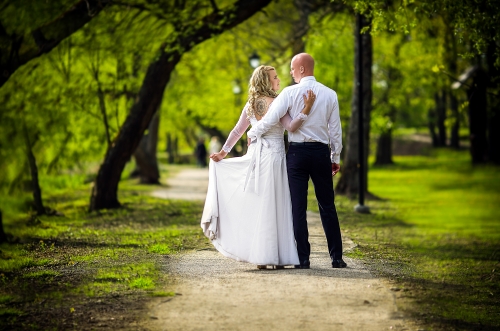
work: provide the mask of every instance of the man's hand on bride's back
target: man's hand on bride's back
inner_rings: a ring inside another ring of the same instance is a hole
[[[227,152],[223,151],[219,151],[221,152],[211,154],[210,157],[213,161],[218,162],[223,159],[227,156]]]
[[[316,97],[316,96],[312,90],[308,90],[307,92],[307,96],[305,93],[303,96],[304,104],[304,108],[302,112],[303,113],[306,115],[308,115],[315,101]]]

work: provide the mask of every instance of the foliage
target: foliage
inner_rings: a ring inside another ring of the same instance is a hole
[[[291,28],[291,18],[298,15],[288,15],[294,9],[290,2],[277,2],[267,6],[265,12],[260,12],[244,23],[223,34],[198,45],[190,52],[184,55],[177,67],[168,87],[163,101],[161,131],[166,132],[178,137],[185,151],[192,152],[198,136],[207,134],[197,127],[197,122],[209,127],[214,127],[227,134],[233,127],[240,115],[247,98],[248,82],[253,70],[250,66],[248,58],[255,51],[261,58],[261,63],[277,67],[282,87],[289,85],[289,62],[290,56],[288,47]],[[235,95],[232,88],[237,82],[243,93]],[[164,150],[164,139],[159,148]]]
[[[24,121],[33,137],[35,154],[42,174],[69,171],[84,174],[92,170],[92,166],[101,159],[106,147],[106,131],[109,130],[111,137],[116,134],[126,115],[141,76],[140,69],[154,54],[148,51],[147,45],[155,45],[151,39],[147,40],[144,36],[155,33],[155,21],[136,14],[109,11],[97,18],[83,29],[62,43],[52,52],[45,57],[34,60],[15,73],[10,80],[0,91],[3,109],[0,115],[2,126],[0,169],[4,175],[0,179],[0,185],[4,190],[13,185],[19,185],[15,178],[22,178],[27,172],[23,150],[24,143],[20,128]],[[104,101],[109,128],[104,127],[103,115],[98,94],[99,89],[103,90],[106,97]],[[127,52],[122,51],[127,41]],[[141,49],[141,58],[135,55]]]
[[[340,113],[343,129],[347,129],[351,111],[351,104],[354,75],[354,19],[351,14],[342,13],[338,13],[333,16],[322,19],[319,15],[314,16],[311,20],[320,20],[313,27],[310,32],[306,49],[315,59],[315,75],[318,81],[335,90],[338,96]],[[328,35],[323,31],[329,31]]]
[[[453,33],[461,44],[466,45],[470,42],[474,46],[467,51],[468,58],[476,54],[483,54],[490,43],[494,43],[500,39],[500,32],[498,28],[500,20],[497,14],[500,10],[500,4],[494,0],[477,1],[473,0],[458,1],[448,0],[441,1],[423,0],[407,0],[399,2],[388,2],[379,0],[373,1],[358,1],[344,0],[345,3],[353,7],[355,11],[364,13],[372,18],[372,31],[376,33],[382,31],[402,32],[407,35],[416,27],[427,27],[427,21],[440,16],[453,29]],[[496,65],[500,67],[500,53],[497,45],[496,52]]]

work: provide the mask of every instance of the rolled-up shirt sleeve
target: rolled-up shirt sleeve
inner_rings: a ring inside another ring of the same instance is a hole
[[[328,130],[330,143],[331,153],[331,162],[339,164],[340,162],[340,154],[343,148],[342,143],[342,131],[340,119],[339,110],[338,100],[336,99],[333,106],[334,108],[332,112],[328,121]]]

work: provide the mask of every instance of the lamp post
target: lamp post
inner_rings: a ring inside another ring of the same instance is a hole
[[[249,58],[249,63],[252,68],[255,69],[260,65],[260,60],[261,60],[258,54],[254,51],[252,55]]]
[[[358,149],[358,158],[359,192],[358,196],[359,200],[358,204],[354,208],[356,212],[363,213],[370,213],[369,207],[364,205],[365,182],[364,171],[365,173],[364,152],[364,141],[363,106],[363,53],[362,36],[361,31],[363,26],[362,24],[362,14],[357,14],[357,30],[358,66],[357,78],[358,100]]]

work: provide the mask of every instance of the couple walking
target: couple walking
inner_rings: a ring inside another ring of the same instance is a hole
[[[289,264],[302,269],[310,269],[310,248],[306,216],[307,204],[308,180],[312,179],[333,268],[343,268],[347,266],[342,259],[342,244],[339,223],[335,206],[332,177],[340,170],[341,128],[337,96],[334,91],[317,82],[314,77],[314,60],[309,54],[301,53],[292,58],[290,73],[297,84],[286,88],[278,95],[280,81],[274,68],[269,66],[259,66],[254,72],[250,80],[249,97],[238,122],[228,137],[221,151],[210,155],[208,190],[201,222],[204,233],[209,237],[217,250],[227,257],[240,261],[256,264],[260,270],[270,266],[281,268]],[[247,135],[251,143],[245,156],[223,160],[249,126],[253,126]],[[283,134],[286,128],[290,143],[287,155],[284,148]]]

